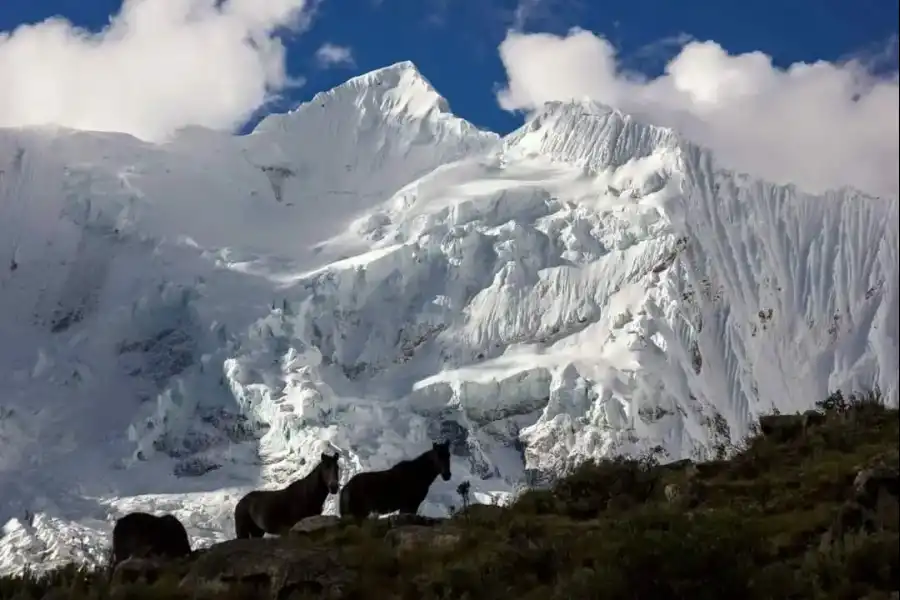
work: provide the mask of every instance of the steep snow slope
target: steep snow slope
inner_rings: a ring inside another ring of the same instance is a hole
[[[704,456],[726,436],[739,437],[759,411],[806,408],[830,389],[878,386],[897,403],[898,281],[897,199],[873,199],[846,190],[815,197],[720,170],[711,155],[669,132],[592,103],[551,104],[522,128],[501,140],[451,115],[445,102],[408,62],[353,79],[286,115],[269,116],[250,136],[232,137],[192,129],[168,145],[149,146],[126,136],[39,130],[0,132],[0,441],[0,570],[100,556],[113,519],[128,510],[168,510],[184,519],[196,544],[232,536],[232,505],[248,488],[279,485],[308,471],[310,459],[329,446],[343,452],[343,480],[361,468],[380,468],[421,451],[439,435],[453,440],[453,480],[435,483],[423,511],[437,514],[453,503],[457,482],[469,478],[480,502],[547,479],[583,458],[662,445],[670,457]]]

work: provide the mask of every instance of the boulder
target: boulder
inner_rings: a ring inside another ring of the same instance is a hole
[[[807,433],[811,429],[825,423],[828,417],[824,413],[811,409],[803,413],[801,421],[804,433]]]
[[[113,587],[130,584],[138,582],[151,583],[155,582],[166,569],[171,567],[172,559],[152,557],[145,558],[133,557],[120,562],[114,569],[111,576],[111,583]]]
[[[296,523],[290,530],[289,535],[305,535],[315,531],[335,526],[341,523],[341,518],[333,515],[315,515],[317,516],[308,517]]]
[[[828,529],[822,536],[820,547],[824,548],[841,540],[848,534],[859,532],[872,532],[886,529],[896,530],[900,524],[900,492],[898,488],[900,473],[897,469],[881,466],[861,469],[854,479],[850,498],[844,504]]]
[[[853,483],[853,488],[854,496],[860,499],[869,498],[873,503],[878,494],[882,493],[886,493],[895,497],[900,496],[900,490],[898,490],[898,470],[881,465],[861,469],[857,474]]]
[[[693,479],[689,479],[685,482],[681,483],[670,483],[665,486],[663,490],[666,501],[673,507],[685,509],[693,509],[699,504],[702,490],[702,485]]]
[[[665,486],[664,490],[664,494],[667,501],[671,504],[678,504],[682,496],[681,489],[679,485],[674,483],[670,483]]]
[[[179,586],[197,596],[223,594],[238,588],[273,598],[287,598],[292,594],[339,595],[343,587],[355,581],[356,574],[340,562],[339,549],[299,544],[290,535],[285,537],[229,540],[211,547],[195,560]]]
[[[778,442],[785,442],[798,438],[803,432],[804,416],[797,414],[791,415],[764,415],[759,418],[759,428],[763,436]]]

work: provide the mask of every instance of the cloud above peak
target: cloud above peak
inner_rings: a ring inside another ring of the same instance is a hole
[[[57,17],[32,25],[23,25],[10,32],[0,33],[0,122],[0,126],[55,125],[83,129],[126,132],[147,140],[162,140],[183,126],[197,125],[226,130],[237,128],[276,93],[298,83],[285,73],[285,50],[277,34],[283,30],[302,31],[309,25],[319,0],[125,0],[121,9],[101,32],[89,32]]]
[[[862,61],[795,63],[784,70],[774,66],[770,57],[759,51],[732,56],[714,41],[686,41],[660,77],[652,79],[622,70],[615,47],[604,38],[576,27],[563,36],[542,33],[530,34],[510,31],[498,49],[507,73],[507,85],[496,94],[500,107],[510,111],[532,111],[548,101],[590,98],[659,124],[677,129],[687,137],[712,149],[726,165],[781,183],[793,182],[812,192],[847,185],[875,194],[899,194],[900,131],[898,74],[876,78]]]
[[[328,68],[341,66],[350,67],[354,66],[355,62],[351,47],[337,45],[329,42],[326,42],[319,47],[316,53],[316,59],[320,68]]]

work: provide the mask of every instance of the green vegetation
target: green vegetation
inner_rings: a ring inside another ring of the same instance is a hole
[[[898,410],[885,408],[877,394],[846,398],[836,393],[818,407],[824,415],[779,415],[761,419],[761,429],[736,446],[730,458],[695,465],[687,461],[661,466],[653,456],[631,459],[618,458],[584,465],[550,489],[525,492],[512,507],[470,506],[440,524],[394,526],[384,521],[344,522],[284,538],[225,543],[197,558],[162,565],[150,576],[128,585],[117,575],[109,586],[104,575],[69,568],[38,578],[29,576],[0,580],[0,598],[42,598],[49,590],[59,590],[57,598],[77,600],[92,598],[219,598],[476,599],[515,598],[523,600],[622,599],[826,599],[895,599],[900,588],[900,534],[898,530]],[[214,572],[224,587],[216,591],[196,585],[202,561],[204,573]],[[229,560],[246,565],[258,551],[260,569],[240,568],[244,576],[233,576]],[[270,569],[280,559],[283,568],[279,575],[248,575]],[[874,469],[866,482],[857,475],[864,469]]]

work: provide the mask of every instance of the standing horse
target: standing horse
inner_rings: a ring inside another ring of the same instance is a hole
[[[132,512],[118,519],[113,527],[113,534],[111,567],[115,567],[120,562],[133,556],[162,556],[168,558],[175,558],[192,554],[190,542],[185,528],[175,516],[168,514],[157,516],[142,512]]]
[[[449,441],[440,443],[433,443],[431,449],[413,459],[402,461],[386,470],[358,473],[349,480],[342,489],[340,495],[340,508],[341,516],[351,516],[357,519],[367,518],[370,513],[385,514],[397,511],[404,513],[415,514],[426,497],[432,483],[439,474],[445,482],[451,479]]]
[[[321,514],[324,503],[328,495],[339,493],[339,475],[338,456],[323,453],[319,464],[305,477],[292,483],[285,488],[278,490],[253,490],[239,500],[234,511],[236,538],[262,537],[266,533],[283,535],[296,523],[304,518]]]

